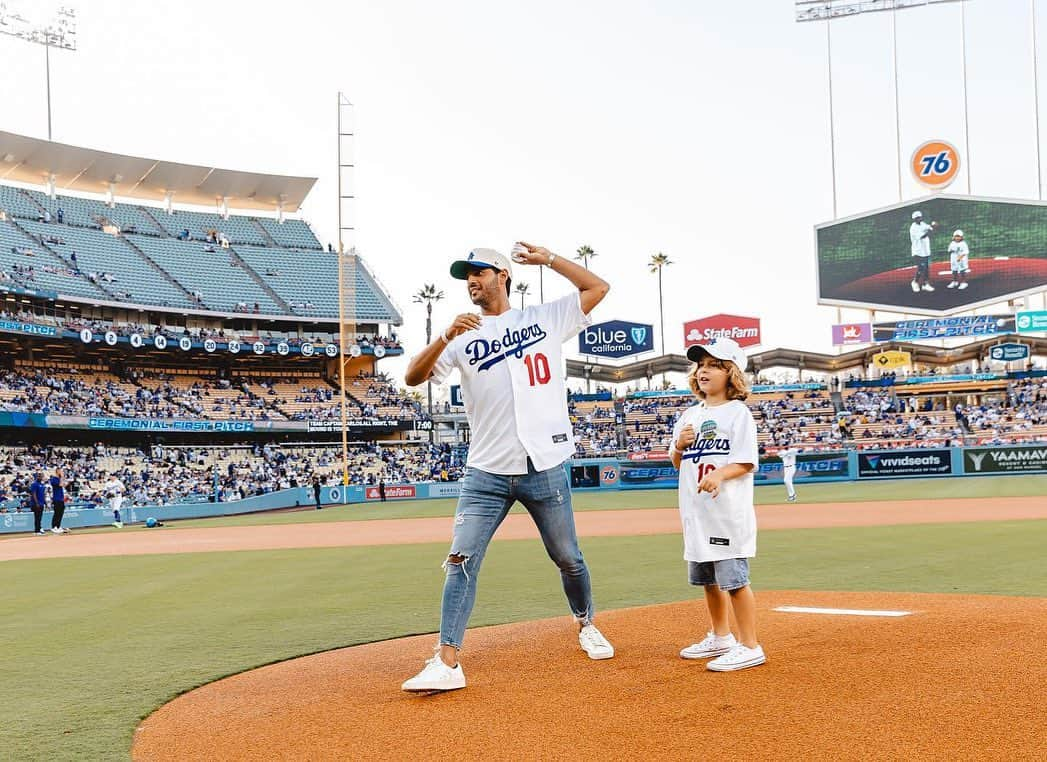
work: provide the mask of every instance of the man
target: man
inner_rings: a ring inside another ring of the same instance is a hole
[[[787,443],[786,447],[779,449],[777,454],[781,460],[783,469],[783,477],[787,493],[787,502],[795,502],[797,498],[796,492],[793,484],[796,471],[796,457],[799,450],[793,447],[791,443]]]
[[[46,505],[46,497],[45,486],[42,480],[42,474],[38,472],[34,475],[34,480],[30,486],[30,499],[31,509],[34,515],[34,533],[38,535],[45,535],[46,533],[42,528],[42,515]]]
[[[381,475],[378,487],[380,501],[385,503],[387,499],[386,494],[386,487],[384,479],[384,475]]]
[[[955,288],[959,290],[964,290],[968,288],[967,277],[969,270],[969,247],[965,240],[963,231],[958,229],[954,232],[952,241],[949,245],[948,249],[952,279],[948,285],[950,289]]]
[[[312,481],[312,486],[315,502],[315,510],[322,510],[321,497],[321,483],[319,475],[314,475]]]
[[[562,585],[579,630],[579,644],[592,660],[612,658],[615,650],[593,624],[594,611],[589,573],[576,539],[569,483],[563,463],[575,453],[562,373],[562,345],[591,322],[590,313],[609,291],[609,284],[586,269],[539,246],[523,243],[513,247],[514,261],[525,266],[546,266],[568,279],[578,290],[554,302],[512,310],[509,299],[512,271],[510,260],[493,249],[474,249],[466,258],[453,263],[450,271],[453,278],[466,281],[470,300],[482,312],[459,314],[448,328],[412,359],[404,379],[412,387],[430,380],[443,384],[454,368],[459,370],[472,441],[455,517],[451,549],[446,559],[439,646],[423,670],[401,686],[406,691],[431,692],[465,688],[465,678],[458,656],[474,601],[481,564],[491,538],[515,502],[520,501],[534,519],[548,554],[560,569]]]
[[[930,237],[932,232],[937,229],[939,223],[935,222],[928,224],[924,222],[922,212],[915,210],[912,214],[912,224],[910,228],[911,255],[917,259],[916,273],[911,284],[913,292],[925,291],[932,292],[936,289],[930,283],[930,262],[931,252]]]
[[[52,492],[52,503],[53,515],[52,519],[51,532],[57,534],[65,533],[67,530],[63,529],[61,525],[65,509],[65,490],[63,480],[63,473],[61,467],[57,467],[54,473],[50,479],[50,483]]]
[[[104,484],[104,493],[109,499],[110,505],[114,518],[112,525],[117,528],[122,528],[123,526],[120,510],[122,506],[125,485],[114,473]]]

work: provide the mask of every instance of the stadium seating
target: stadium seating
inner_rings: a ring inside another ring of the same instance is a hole
[[[310,228],[304,221],[295,219],[286,219],[281,223],[274,219],[262,217],[256,220],[278,246],[290,248],[313,249],[321,249],[322,247]]]
[[[71,264],[54,262],[52,257],[41,256],[54,271],[42,275],[35,266],[30,287],[51,289],[73,298],[114,299],[149,305],[234,311],[239,302],[247,306],[239,311],[253,312],[256,302],[260,313],[329,318],[338,316],[338,269],[336,255],[326,252],[303,220],[288,219],[281,223],[274,219],[232,214],[226,219],[215,213],[176,210],[172,215],[159,208],[118,203],[111,208],[102,200],[60,195],[51,200],[43,191],[0,185],[0,206],[12,219],[0,223],[0,241],[7,251],[0,265],[12,277],[13,264],[25,264],[11,252],[12,246],[28,247],[14,226],[22,226],[34,234],[66,240],[55,250],[65,258],[76,250],[80,274],[62,271]],[[400,315],[364,265],[356,269],[355,297],[358,321],[399,323]],[[243,263],[231,268],[229,252],[217,243],[205,243],[209,230],[226,236]],[[110,273],[120,285],[104,282],[100,288],[88,281],[89,272]],[[126,241],[99,231],[108,223],[118,227]],[[164,278],[139,252],[162,268],[171,279]],[[186,294],[199,291],[205,297],[198,303]],[[183,230],[189,230],[192,241],[177,240]],[[58,210],[62,210],[62,222],[58,223]],[[44,222],[45,209],[51,218]]]
[[[73,272],[69,265],[42,247],[39,243],[15,227],[13,221],[0,221],[0,270],[8,276],[3,282],[16,284],[26,288],[54,290],[60,294],[89,299],[107,299],[106,295],[96,286]]]
[[[278,295],[290,305],[295,313],[308,316],[338,314],[338,263],[336,254],[321,251],[289,252],[285,250],[237,245],[234,250]],[[356,320],[384,322],[395,321],[396,312],[364,268],[358,266],[355,270]]]
[[[211,246],[212,252],[205,251],[206,245],[201,241],[184,242],[171,238],[157,238],[139,235],[127,235],[127,239],[185,287],[188,291],[202,294],[201,302],[207,308],[230,312],[235,310],[238,303],[246,302],[250,308],[257,303],[262,314],[285,314],[287,310],[279,307],[267,293],[233,260],[229,251],[218,246]]]
[[[206,240],[209,231],[214,231],[218,234],[224,234],[231,243],[240,243],[266,245],[268,241],[263,231],[258,228],[251,218],[237,215],[231,215],[225,219],[214,213],[189,212],[176,210],[169,214],[163,210],[153,210],[153,216],[170,236],[176,236],[184,230],[188,230],[192,238],[199,241]]]
[[[58,252],[68,262],[75,251],[81,276],[89,278],[93,272],[109,292],[116,294],[122,301],[178,307],[196,307],[186,293],[153,268],[130,246],[123,240],[98,230],[34,222],[23,220],[21,225],[35,236],[53,236],[62,239],[63,243],[48,243],[48,247]],[[113,277],[111,283],[102,277],[107,273]]]
[[[35,219],[44,211],[34,203],[31,196],[24,190],[10,186],[0,185],[0,208],[10,215],[19,217]]]

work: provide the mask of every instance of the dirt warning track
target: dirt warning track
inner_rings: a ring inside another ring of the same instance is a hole
[[[0,541],[0,561],[48,558],[132,555],[296,548],[338,547],[441,542],[450,542],[451,516],[437,518],[399,519],[229,527],[197,527],[180,529],[175,526],[146,531],[114,530],[102,533],[18,537]],[[1031,519],[1047,519],[1047,498],[1035,497],[948,499],[844,503],[766,505],[756,507],[760,531],[779,529]],[[680,532],[680,521],[676,508],[632,510],[582,511],[574,515],[580,537],[668,534]],[[501,526],[495,539],[529,539],[539,537],[533,523],[527,514],[511,514]]]

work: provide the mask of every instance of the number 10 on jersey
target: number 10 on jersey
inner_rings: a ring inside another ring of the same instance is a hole
[[[548,358],[542,353],[531,354],[524,356],[524,363],[527,368],[529,379],[529,383],[531,386],[547,384],[551,379],[551,372]]]

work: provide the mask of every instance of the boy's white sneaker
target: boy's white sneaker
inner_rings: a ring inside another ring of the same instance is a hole
[[[424,668],[415,676],[402,683],[402,690],[409,692],[431,692],[446,691],[464,688],[467,683],[460,663],[454,667],[447,666],[438,654],[427,660]]]
[[[711,661],[706,665],[708,670],[721,672],[745,669],[763,664],[767,661],[762,647],[758,645],[754,648],[749,648],[739,643],[723,655]]]
[[[918,292],[920,291],[920,287],[918,283],[915,280],[911,282],[911,285],[913,292]]]
[[[966,282],[962,282],[958,287],[959,290],[962,290],[967,289],[969,284]]]
[[[579,642],[582,649],[586,652],[590,659],[597,660],[609,659],[613,657],[615,652],[613,647],[609,642],[593,624],[583,626],[579,632]]]
[[[719,656],[730,651],[737,643],[733,634],[729,633],[724,636],[718,636],[710,631],[702,641],[688,646],[680,651],[681,658],[694,660]]]

